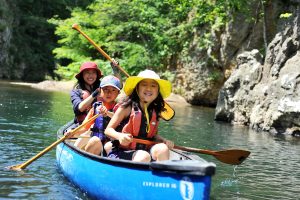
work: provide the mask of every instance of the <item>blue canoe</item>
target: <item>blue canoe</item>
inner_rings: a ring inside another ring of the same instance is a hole
[[[73,146],[73,141],[70,139],[58,145],[56,151],[57,164],[64,176],[77,186],[90,197],[94,199],[109,200],[140,200],[170,199],[175,200],[179,199],[188,200],[196,200],[209,199],[211,183],[211,177],[215,172],[215,164],[205,161],[198,156],[187,152],[176,150],[171,150],[171,160],[159,162],[143,163],[130,161],[119,159],[112,159],[90,154]],[[58,137],[62,137],[62,132],[72,124],[69,123],[58,130]]]

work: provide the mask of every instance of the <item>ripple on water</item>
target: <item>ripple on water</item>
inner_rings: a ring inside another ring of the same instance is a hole
[[[23,131],[14,129],[2,129],[1,131],[0,129],[0,133],[4,133],[2,134],[9,133],[7,134],[15,133],[13,134],[18,133],[25,133]]]
[[[9,121],[5,118],[0,117],[0,122],[6,122]]]
[[[227,180],[223,180],[221,183],[221,187],[233,187],[233,186],[238,184],[238,180],[232,179],[226,179]]]
[[[32,193],[33,194],[41,194],[46,193],[48,192],[47,187],[48,186],[44,183],[38,180],[33,176],[29,176],[24,174],[23,175],[17,176],[11,176],[10,178],[6,178],[2,180],[0,180],[1,185],[5,186],[1,188],[1,192],[5,194],[9,194],[6,196],[13,198],[30,197]]]
[[[27,127],[30,125],[26,124],[22,124],[13,122],[4,122],[6,123],[1,122],[0,125],[6,125],[10,127],[12,126],[17,127]]]

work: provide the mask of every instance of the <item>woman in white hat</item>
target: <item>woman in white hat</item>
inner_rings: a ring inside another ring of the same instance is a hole
[[[144,162],[149,162],[152,160],[157,160],[157,161],[169,159],[169,149],[173,148],[174,144],[173,142],[165,139],[157,134],[160,115],[164,108],[164,101],[163,99],[169,96],[171,92],[171,84],[169,81],[161,79],[153,70],[146,70],[139,73],[138,76],[132,76],[127,79],[124,86],[124,93],[128,96],[117,110],[107,127],[105,131],[106,135],[114,139],[114,147],[108,156],[118,158]],[[137,138],[145,140],[153,140],[157,142],[162,142],[154,145],[149,145],[136,143],[133,138]],[[124,125],[121,130],[119,124]]]

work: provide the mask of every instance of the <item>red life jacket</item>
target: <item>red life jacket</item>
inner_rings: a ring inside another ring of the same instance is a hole
[[[141,129],[142,117],[143,114],[139,107],[136,105],[132,105],[132,108],[128,123],[123,127],[122,132],[125,133],[129,133],[133,135],[135,137],[148,140],[151,139],[157,134],[158,130],[159,121],[157,119],[157,115],[154,109],[152,112],[152,116],[150,122],[150,126],[149,130],[147,134],[142,134],[142,131],[146,132],[146,130],[139,130]],[[123,148],[128,149],[132,149],[132,150],[136,149],[136,142],[132,142],[129,146],[126,147],[122,146]],[[145,149],[150,148],[150,147],[148,144]],[[146,137],[144,136],[142,135],[146,135]]]

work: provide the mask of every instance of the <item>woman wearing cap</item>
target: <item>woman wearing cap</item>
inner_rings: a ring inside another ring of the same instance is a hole
[[[77,124],[81,124],[90,108],[93,103],[97,101],[98,93],[99,95],[99,90],[100,78],[102,77],[102,73],[95,62],[84,62],[80,67],[80,72],[75,76],[78,81],[74,87],[70,94],[73,107],[73,109],[75,116],[74,123]],[[113,68],[114,72],[117,72],[115,65],[119,63],[118,62],[114,60],[111,64]],[[114,74],[119,78],[120,78],[120,74]]]
[[[107,143],[110,140],[104,135],[104,131],[106,127],[114,113],[117,108],[117,104],[116,99],[120,93],[121,87],[121,82],[117,77],[110,75],[104,77],[101,81],[100,86],[100,96],[99,100],[93,104],[93,109],[90,109],[84,121],[88,120],[96,114],[101,114],[95,120],[85,125],[75,136],[84,136],[85,138],[81,138],[77,139],[74,145],[89,152],[94,154],[99,155],[103,152],[103,145]],[[104,154],[111,149],[111,143],[105,146],[106,151]],[[91,136],[91,138],[86,138],[87,137]]]
[[[115,113],[105,131],[106,135],[114,139],[114,149],[109,153],[109,157],[113,157],[118,158],[144,162],[149,162],[153,159],[159,161],[169,159],[169,149],[173,148],[174,144],[173,142],[165,139],[157,134],[160,115],[161,112],[164,108],[164,101],[163,99],[169,96],[171,92],[171,84],[169,81],[161,79],[154,71],[146,70],[141,72],[136,76],[129,77],[126,81],[124,87],[124,92],[128,97],[121,105]],[[133,137],[161,142],[152,146],[141,144],[134,142]],[[125,124],[123,128],[119,133],[116,129],[121,124]]]

